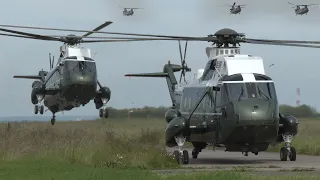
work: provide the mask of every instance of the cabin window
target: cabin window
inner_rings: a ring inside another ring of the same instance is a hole
[[[216,60],[211,60],[213,61],[208,62],[206,68],[205,73],[204,71],[204,76],[203,76],[202,80],[207,81],[211,79],[212,79],[213,75],[215,71]]]
[[[219,55],[219,50],[216,50],[216,55]]]
[[[233,54],[234,54],[234,50],[230,50],[230,53]]]
[[[229,54],[229,50],[225,50],[225,54]]]
[[[223,55],[224,54],[224,50],[220,50],[220,55]]]

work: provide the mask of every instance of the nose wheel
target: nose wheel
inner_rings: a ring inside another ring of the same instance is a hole
[[[99,117],[102,118],[108,118],[109,114],[109,113],[108,109],[104,108],[100,108],[102,109],[99,109]]]
[[[44,106],[42,105],[42,101],[44,97],[43,95],[36,95],[38,100],[38,104],[36,106],[35,104],[34,111],[35,115],[36,114],[40,113],[42,115],[44,112]]]
[[[173,154],[179,165],[180,164],[188,164],[189,162],[189,154],[187,150],[182,150],[182,148],[185,142],[186,138],[186,137],[181,136],[177,136],[176,138],[175,136],[175,140],[178,146],[178,150],[175,150]]]
[[[101,109],[99,109],[99,114],[100,118],[108,118],[109,114],[109,112],[107,108],[106,109],[106,105],[109,100],[110,99],[104,98],[100,99],[102,100],[103,105]]]
[[[296,161],[296,150],[295,148],[291,146],[291,142],[293,137],[294,136],[290,134],[288,135],[287,133],[286,135],[282,135],[285,143],[285,146],[280,149],[280,160],[283,161],[287,161],[288,156],[289,158],[289,160],[292,161]]]
[[[42,105],[35,105],[34,109],[34,113],[36,114],[40,113],[42,115],[44,112],[44,106]]]

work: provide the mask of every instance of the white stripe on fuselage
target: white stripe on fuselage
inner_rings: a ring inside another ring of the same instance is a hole
[[[265,80],[261,81],[222,81],[218,82],[218,84],[227,83],[271,83],[274,81],[270,80]]]

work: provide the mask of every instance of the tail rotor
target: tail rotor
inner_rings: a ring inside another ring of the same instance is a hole
[[[181,44],[179,40],[179,47],[181,62],[181,71],[182,69],[181,73],[179,83],[181,83],[182,77],[182,75],[186,84],[187,82],[185,78],[185,74],[186,72],[190,72],[191,70],[191,69],[187,67],[187,65],[185,61],[187,48],[188,41],[186,41],[184,53],[184,56],[182,56]]]
[[[51,53],[49,53],[49,60],[50,70],[53,69],[54,61],[54,57],[53,55],[51,60]]]

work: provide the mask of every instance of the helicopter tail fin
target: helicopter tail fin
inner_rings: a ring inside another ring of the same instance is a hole
[[[17,75],[13,76],[13,78],[17,78],[28,79],[34,79],[41,80],[42,79],[41,76],[35,75]]]
[[[178,83],[174,75],[175,72],[181,71],[182,67],[180,65],[170,64],[170,61],[165,65],[164,66],[163,72],[147,73],[130,74],[126,74],[125,76],[130,77],[163,77],[166,79],[169,92],[170,96],[173,106],[176,106],[176,102],[177,103],[175,99],[176,99],[174,94],[176,86]]]

